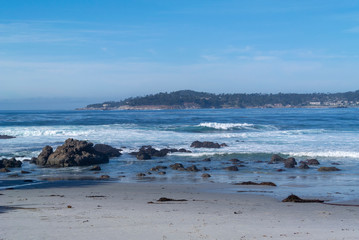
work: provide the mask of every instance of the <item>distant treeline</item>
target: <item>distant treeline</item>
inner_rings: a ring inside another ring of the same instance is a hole
[[[358,105],[359,101],[359,90],[354,92],[336,93],[322,93],[300,94],[291,93],[265,94],[258,93],[250,94],[215,94],[203,92],[199,92],[188,90],[180,90],[182,91],[160,93],[148,95],[143,97],[128,98],[118,102],[113,101],[88,105],[86,109],[110,109],[119,108],[125,106],[135,107],[155,105],[162,106],[171,106],[179,108],[240,108],[263,107],[301,107],[311,105],[334,106]]]

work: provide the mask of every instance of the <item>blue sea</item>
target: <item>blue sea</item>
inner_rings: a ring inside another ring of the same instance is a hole
[[[0,158],[16,157],[19,161],[37,156],[46,144],[55,148],[60,145],[68,138],[90,141],[94,143],[104,143],[123,150],[123,155],[117,158],[112,158],[109,164],[101,164],[102,172],[95,174],[89,171],[90,167],[54,168],[41,168],[24,161],[21,169],[13,169],[8,173],[0,173],[0,188],[13,187],[10,180],[27,179],[35,180],[30,184],[36,184],[53,179],[69,179],[97,177],[104,174],[109,175],[113,181],[128,182],[148,181],[163,183],[197,183],[208,182],[231,183],[246,181],[270,181],[276,183],[279,187],[267,189],[263,192],[280,197],[293,193],[306,197],[318,197],[333,201],[342,201],[359,199],[359,108],[335,108],[331,109],[203,109],[199,110],[107,111],[0,111],[0,135],[9,135],[17,137],[13,139],[0,140]],[[138,150],[143,145],[151,145],[155,148],[185,148],[193,153],[173,153],[161,158],[154,158],[150,160],[138,160],[128,153]],[[273,154],[280,154],[284,157],[293,157],[298,161],[315,158],[320,162],[320,166],[312,166],[307,170],[297,169],[285,169],[283,164],[267,164]],[[150,168],[159,165],[167,166],[179,162],[186,167],[194,164],[200,169],[207,166],[210,170],[196,173],[166,169],[166,175],[159,175],[155,172],[148,174]],[[191,143],[196,140],[225,143],[229,146],[218,149],[190,148]],[[233,164],[228,160],[236,158],[245,162],[238,172],[230,172],[223,169]],[[342,170],[337,172],[318,172],[317,169],[322,166],[334,166]],[[242,189],[256,193],[258,187],[247,187]],[[200,177],[205,172],[213,177],[206,179]],[[137,173],[146,173],[147,177],[137,178]],[[20,170],[31,171],[31,174],[21,174]],[[203,158],[211,158],[211,162],[203,162]],[[235,191],[241,187],[234,186]],[[283,169],[281,173],[277,169]]]

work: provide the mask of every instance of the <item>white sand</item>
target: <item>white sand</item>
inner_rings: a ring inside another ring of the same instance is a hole
[[[4,240],[23,239],[77,239],[143,239],[147,240],[158,239],[286,239],[359,239],[359,207],[335,206],[314,203],[283,203],[278,200],[268,197],[238,193],[218,193],[212,189],[233,188],[233,185],[215,184],[172,185],[140,183],[133,184],[117,183],[105,183],[96,185],[66,187],[54,187],[34,189],[2,190],[0,197],[0,239]],[[149,204],[146,202],[155,201],[161,197],[190,200],[186,202],[173,202]],[[106,196],[104,197],[85,197],[87,196]]]

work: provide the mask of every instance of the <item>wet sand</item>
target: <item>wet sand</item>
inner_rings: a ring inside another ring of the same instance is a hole
[[[239,193],[233,190],[234,185],[209,183],[203,184],[171,184],[149,183],[118,183],[102,181],[58,181],[36,185],[27,188],[8,190],[0,190],[0,240],[22,239],[149,239],[272,239],[358,239],[359,233],[359,207],[353,206],[338,206],[315,203],[284,203],[277,199],[256,194]],[[158,202],[161,197],[188,201],[180,201]],[[263,187],[263,191],[269,188]]]

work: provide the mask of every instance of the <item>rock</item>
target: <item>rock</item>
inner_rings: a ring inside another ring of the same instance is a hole
[[[238,159],[235,158],[233,159],[228,160],[234,164],[235,164],[243,162]]]
[[[211,175],[207,173],[205,173],[200,176],[203,178],[207,178],[211,177]]]
[[[284,171],[284,169],[278,169],[275,171],[280,172]]]
[[[161,171],[157,173],[160,175],[165,175],[167,173],[165,171]]]
[[[147,175],[143,173],[139,173],[135,176],[139,177],[143,177]]]
[[[203,166],[202,171],[209,171],[210,169],[206,167],[204,167]]]
[[[316,159],[308,159],[304,162],[308,165],[320,165],[319,161]]]
[[[331,165],[340,165],[340,163],[336,162],[332,162]]]
[[[151,167],[150,171],[158,171],[162,169],[167,169],[167,166],[157,166],[152,168]]]
[[[170,168],[174,170],[180,170],[184,169],[184,166],[180,163],[177,163],[170,165]]]
[[[109,158],[118,157],[122,155],[119,149],[114,148],[111,146],[104,144],[96,144],[94,147],[94,149],[98,152],[102,153],[109,157]]]
[[[197,165],[193,165],[191,166],[186,168],[186,171],[198,172],[200,170],[195,166]]]
[[[36,166],[37,165],[41,165],[42,166],[46,165],[47,161],[49,157],[53,152],[53,148],[52,147],[47,145],[48,146],[45,146],[42,150],[42,151],[38,156],[35,161]]]
[[[175,199],[164,197],[162,197],[158,199],[157,202],[162,202],[177,201],[189,201],[185,199]]]
[[[136,156],[137,159],[142,160],[146,160],[151,159],[151,157],[148,153],[144,152],[139,152]]]
[[[36,164],[46,167],[62,167],[83,166],[97,164],[108,163],[110,159],[106,155],[95,150],[92,143],[85,141],[81,141],[70,138],[65,141],[64,145],[58,146],[55,152],[51,153],[52,147],[46,146],[40,154],[36,161]]]
[[[272,155],[271,159],[269,163],[269,164],[273,164],[283,162],[285,161],[285,158],[282,157],[277,154],[273,154],[275,155]]]
[[[30,174],[32,172],[22,170],[21,173],[22,174]]]
[[[207,162],[210,162],[212,160],[210,158],[206,158],[201,161]]]
[[[179,151],[177,152],[182,152],[191,153],[191,151],[189,150],[183,149],[185,148],[181,148],[177,150]]]
[[[226,167],[225,170],[232,171],[238,171],[238,167],[236,166],[228,166],[230,167]]]
[[[14,136],[4,135],[0,135],[0,139],[9,139],[16,138]]]
[[[2,168],[1,167],[0,172],[5,173],[6,172],[10,172],[10,170],[6,168]]]
[[[304,199],[300,198],[297,196],[293,194],[290,195],[286,198],[281,202],[288,202],[305,203],[321,203],[325,202],[323,200],[311,199]]]
[[[223,143],[219,145],[221,146],[219,147],[225,147],[229,146],[225,143]]]
[[[335,167],[321,167],[317,170],[322,172],[335,171],[339,171],[341,170]]]
[[[102,168],[98,165],[93,166],[90,170],[91,171],[100,171],[101,169]]]
[[[258,183],[250,181],[248,181],[246,182],[237,183],[234,185],[258,185],[273,186],[278,186],[272,182],[264,182]]]
[[[295,159],[296,158],[291,158],[293,157],[286,159],[284,160],[284,164],[285,168],[294,168],[297,163]]]
[[[220,144],[212,142],[205,141],[203,142],[198,141],[194,141],[191,145],[190,147],[197,148],[220,148],[221,146]]]
[[[37,158],[36,157],[32,157],[30,161],[31,164],[36,164]]]
[[[100,179],[109,179],[111,177],[108,175],[102,175],[101,174]]]
[[[22,162],[17,160],[14,157],[10,159],[3,158],[5,159],[0,160],[0,168],[20,168],[22,164]]]
[[[309,167],[306,163],[302,162],[299,167],[299,169],[309,169]]]

